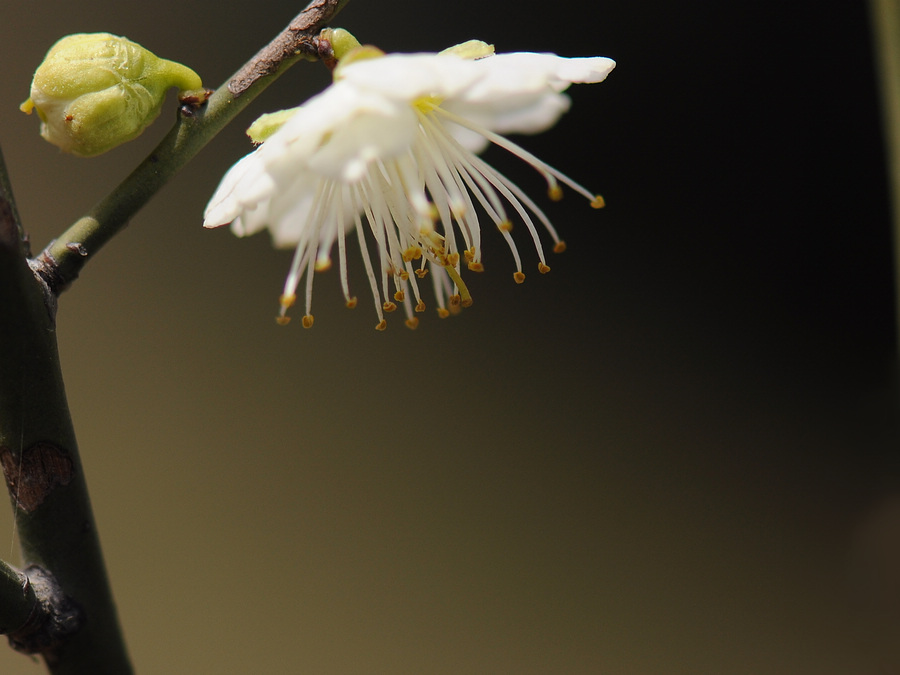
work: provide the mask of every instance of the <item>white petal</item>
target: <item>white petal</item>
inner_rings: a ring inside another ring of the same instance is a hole
[[[615,62],[605,57],[567,58],[551,54],[523,53],[498,54],[472,63],[484,72],[478,82],[461,94],[461,98],[468,101],[496,100],[511,95],[521,95],[527,92],[543,93],[549,90],[561,92],[574,83],[594,83],[603,81],[615,66]]]
[[[412,144],[416,131],[415,114],[410,106],[397,106],[391,115],[384,115],[361,112],[339,128],[334,129],[329,138],[310,157],[308,165],[311,170],[323,176],[340,180],[346,183],[356,182],[366,172],[373,161],[391,159],[407,151]]]
[[[550,54],[515,53],[499,55],[479,60],[474,64],[483,69],[483,76],[478,82],[457,96],[443,103],[441,107],[499,133],[536,133],[551,127],[569,107],[570,100],[560,93],[573,83],[602,81],[615,65],[613,61],[602,57],[569,59]]]
[[[204,213],[204,227],[213,228],[230,223],[238,216],[245,207],[240,197],[246,188],[246,182],[252,180],[257,176],[263,175],[264,170],[259,160],[257,152],[253,152],[240,160],[227,172],[207,206]]]
[[[451,54],[392,54],[381,58],[365,60],[349,64],[342,70],[340,83],[346,83],[360,90],[379,94],[387,98],[409,102],[425,97],[448,97],[455,96],[474,84],[481,76],[475,61],[467,60]]]
[[[547,129],[555,124],[561,115],[569,109],[571,101],[567,95],[555,93],[549,93],[539,97],[530,97],[516,105],[513,96],[499,102],[470,103],[450,100],[441,107],[489,130],[503,134],[517,133],[530,134],[538,133]],[[485,147],[486,143],[474,142],[475,133],[454,125],[451,130],[455,137],[468,149],[478,152]]]

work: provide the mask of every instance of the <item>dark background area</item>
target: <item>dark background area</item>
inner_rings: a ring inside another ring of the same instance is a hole
[[[389,51],[437,50],[475,36],[499,49],[613,56],[619,64],[606,83],[572,87],[573,108],[551,132],[517,142],[607,198],[608,208],[595,213],[577,194],[551,205],[531,169],[498,150],[486,158],[538,198],[569,246],[548,275],[512,283],[513,263],[500,236],[486,235],[486,272],[471,281],[474,306],[446,322],[429,313],[413,333],[396,320],[376,334],[360,262],[351,270],[361,306],[347,312],[334,272],[316,279],[313,330],[272,321],[291,253],[272,250],[265,236],[244,240],[200,228],[202,209],[226,169],[250,148],[242,132],[259,113],[297,104],[329,81],[322,66],[301,64],[282,78],[214,142],[95,259],[61,301],[59,335],[71,406],[122,621],[138,672],[491,673],[900,673],[900,473],[890,221],[873,56],[865,2],[507,3],[352,0],[337,23]],[[0,136],[23,218],[40,248],[114,186],[166,133],[168,112],[136,142],[92,160],[64,156],[37,136],[37,121],[18,112],[34,69],[55,39],[70,32],[110,31],[193,67],[210,87],[224,81],[301,8],[299,3],[156,2],[149,5],[47,2],[5,9],[0,27]],[[0,651],[0,671],[40,673],[26,657]],[[529,270],[536,264],[521,230],[516,233]],[[0,527],[15,550],[11,516],[3,515]]]

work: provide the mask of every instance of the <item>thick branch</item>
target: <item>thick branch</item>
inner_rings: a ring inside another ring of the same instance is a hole
[[[8,631],[9,642],[14,649],[27,654],[41,654],[50,666],[58,664],[59,656],[69,636],[78,631],[82,626],[85,616],[81,609],[62,589],[52,574],[38,566],[31,566],[21,575],[22,585],[18,590],[20,595],[30,603],[30,610],[23,623],[13,630]]]
[[[0,242],[0,246],[6,246],[13,250],[17,249],[19,242],[26,248],[27,255],[27,238],[21,225],[4,159],[0,151],[0,229],[0,237],[5,238]]]
[[[204,106],[198,109],[183,105],[174,127],[147,158],[111,193],[46,248],[36,261],[36,271],[57,295],[76,278],[83,267],[109,239],[126,226],[130,219],[191,159],[229,122],[259,94],[291,65],[302,58],[316,57],[315,36],[349,0],[313,0],[280,35],[254,57],[227,83],[214,92]]]
[[[37,601],[34,591],[29,582],[27,576],[11,567],[4,562],[0,561],[0,634],[12,634],[24,627],[33,613],[37,605]]]
[[[0,193],[0,385],[0,462],[13,505],[25,562],[52,571],[67,594],[77,598],[87,620],[80,628],[75,612],[63,611],[65,631],[50,631],[56,637],[45,639],[39,611],[23,626],[8,626],[22,638],[16,644],[41,652],[54,673],[131,673],[111,594],[64,391],[52,314],[47,305],[48,291],[30,269],[9,193]],[[65,641],[56,638],[71,632]],[[9,607],[17,615],[22,608]],[[0,157],[0,176],[5,173]]]

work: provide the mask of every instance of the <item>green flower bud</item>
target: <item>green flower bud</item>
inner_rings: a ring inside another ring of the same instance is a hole
[[[141,46],[125,38],[105,33],[71,35],[61,39],[51,48],[35,73],[29,98],[19,108],[28,114],[36,109],[41,121],[41,136],[64,151],[83,156],[98,155],[138,136],[159,115],[167,90],[174,86],[179,87],[182,96],[198,96],[205,101],[200,77],[186,66],[160,58]]]
[[[494,46],[479,40],[469,40],[469,41],[455,45],[446,49],[442,50],[441,54],[453,54],[462,58],[471,60],[475,60],[489,56],[494,55]]]

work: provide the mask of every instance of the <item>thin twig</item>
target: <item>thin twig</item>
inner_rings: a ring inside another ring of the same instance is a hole
[[[285,62],[298,56],[310,59],[318,59],[318,45],[316,37],[323,27],[327,25],[348,0],[339,0],[335,2],[327,0],[314,1],[290,23],[284,31],[265,47],[235,75],[228,84],[228,89],[235,99],[239,97],[261,78],[271,75],[279,70]]]
[[[315,37],[349,0],[313,0],[289,25],[285,30],[236,73],[228,82],[213,93],[206,104],[198,109],[183,105],[174,127],[144,161],[121,184],[45,248],[35,261],[36,271],[57,295],[68,287],[84,266],[106,242],[127,225],[131,218],[191,159],[232,119],[291,65],[302,58],[317,58]]]

